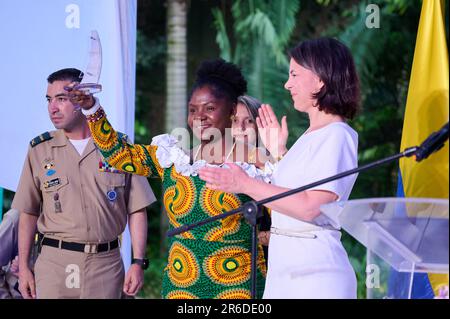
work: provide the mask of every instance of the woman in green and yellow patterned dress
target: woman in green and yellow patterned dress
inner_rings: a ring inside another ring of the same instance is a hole
[[[110,125],[103,110],[96,99],[95,105],[84,106],[80,104],[88,120],[94,141],[109,164],[121,170],[141,175],[158,177],[162,179],[164,204],[170,223],[170,229],[202,220],[239,207],[251,198],[240,195],[209,190],[198,176],[197,171],[205,165],[219,165],[236,156],[236,150],[225,142],[225,137],[231,125],[231,118],[239,96],[245,93],[247,84],[240,71],[235,65],[219,59],[203,63],[197,72],[197,78],[192,91],[188,106],[189,114],[187,123],[201,143],[187,154],[177,146],[178,139],[167,134],[154,137],[150,145],[128,144],[124,138],[118,135]],[[162,298],[250,298],[251,248],[251,227],[240,213],[196,228],[169,239],[168,263],[164,271],[162,294]],[[259,246],[257,266],[257,298],[261,297],[264,287],[266,270],[261,248]],[[249,175],[264,178],[264,173],[252,165],[240,163]],[[219,138],[210,138],[213,130],[219,133]]]

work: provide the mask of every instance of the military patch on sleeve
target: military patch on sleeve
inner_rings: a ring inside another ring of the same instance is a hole
[[[36,137],[30,141],[30,143],[31,147],[35,147],[37,145],[41,143],[52,139],[53,138],[48,131]]]

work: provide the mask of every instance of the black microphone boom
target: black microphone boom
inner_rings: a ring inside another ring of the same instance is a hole
[[[449,137],[449,122],[447,122],[440,130],[431,134],[418,148],[415,154],[416,156],[416,161],[419,162],[424,159],[425,159],[431,154],[442,148]]]

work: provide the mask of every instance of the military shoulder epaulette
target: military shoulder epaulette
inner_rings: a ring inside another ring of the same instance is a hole
[[[49,140],[53,138],[48,131],[36,137],[30,141],[30,143],[31,147],[35,147],[37,145],[41,143]]]

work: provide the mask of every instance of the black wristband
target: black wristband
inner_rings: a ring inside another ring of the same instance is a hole
[[[143,270],[146,270],[148,268],[149,264],[149,260],[145,258],[143,259],[139,259],[133,258],[131,263],[133,264],[137,264],[140,265]]]

